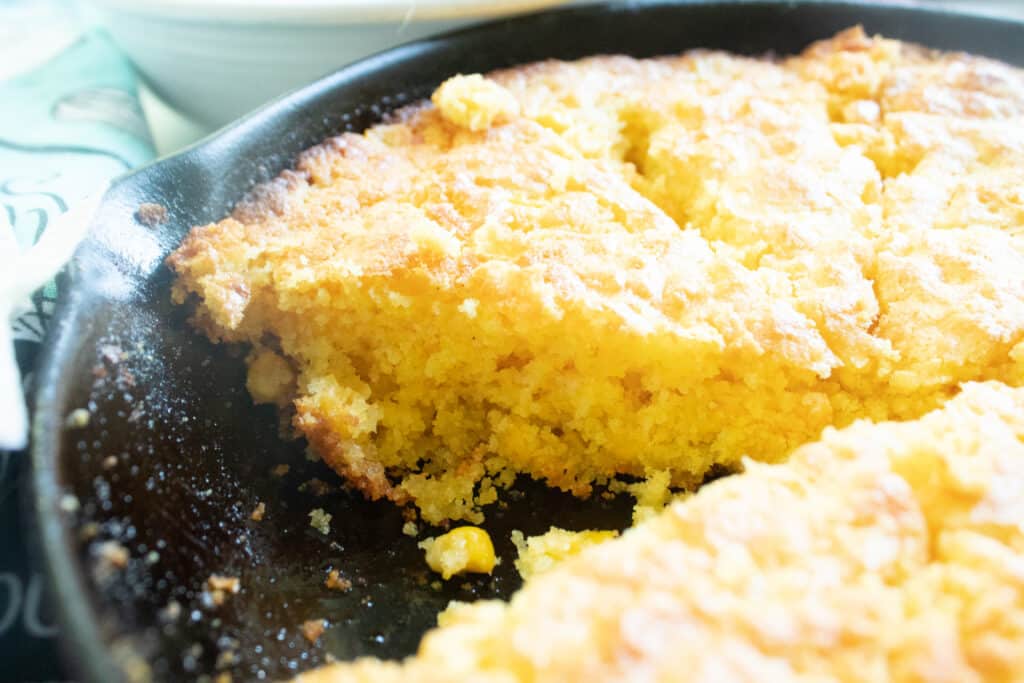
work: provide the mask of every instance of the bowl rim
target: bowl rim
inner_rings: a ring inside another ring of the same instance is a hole
[[[570,4],[572,0],[216,0],[212,2],[204,0],[92,0],[105,10],[124,14],[141,15],[151,19],[195,23],[218,22],[250,25],[271,22],[279,26],[306,24],[350,25],[377,22],[396,22],[407,23],[436,20],[479,19],[543,9]]]

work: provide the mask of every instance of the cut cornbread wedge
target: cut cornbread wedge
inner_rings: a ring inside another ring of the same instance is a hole
[[[485,77],[457,76],[437,90],[434,103],[408,109],[361,135],[344,134],[306,152],[291,170],[241,204],[230,219],[194,229],[169,262],[176,271],[175,300],[197,299],[196,323],[213,339],[251,343],[249,388],[254,398],[294,410],[293,424],[325,461],[368,496],[416,505],[426,520],[481,519],[481,509],[521,472],[582,496],[613,476],[668,472],[675,486],[697,485],[713,467],[736,468],[744,456],[774,462],[827,427],[852,420],[914,418],[948,400],[962,381],[992,379],[1019,384],[1024,353],[1024,247],[1021,236],[1024,171],[1024,78],[1011,67],[971,57],[927,52],[853,30],[784,62],[703,52],[650,60],[609,57],[531,65]]]
[[[357,681],[561,681],[684,680],[696,683],[728,681],[1017,681],[1024,664],[1024,391],[995,382],[969,385],[943,408],[912,422],[872,424],[863,420],[843,430],[826,429],[821,441],[799,448],[785,464],[750,464],[745,473],[714,482],[616,539],[594,545],[530,580],[508,604],[493,601],[455,605],[440,616],[440,627],[426,634],[417,655],[400,664],[367,659],[325,668],[299,677],[300,683],[353,683]]]

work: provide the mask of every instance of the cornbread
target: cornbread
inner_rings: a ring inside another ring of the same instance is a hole
[[[426,635],[416,656],[400,664],[366,659],[299,676],[300,683],[375,681],[564,681],[681,680],[712,683],[723,681],[1020,681],[1024,664],[1024,391],[993,382],[969,384],[942,408],[910,423],[859,421],[843,430],[826,429],[820,441],[799,448],[784,465],[748,463],[745,473],[718,480],[615,539],[594,545],[528,581],[509,604],[493,601],[456,605],[442,614],[439,627]]]
[[[1024,78],[1015,68],[983,58],[933,52],[852,29],[786,60],[746,58],[708,50],[649,60],[610,56],[530,65],[488,75],[457,76],[439,88],[433,102],[407,108],[364,133],[339,135],[304,153],[293,169],[258,190],[219,223],[195,228],[168,262],[178,274],[173,298],[196,301],[195,323],[214,340],[249,344],[249,388],[254,400],[278,404],[324,460],[367,496],[416,506],[426,521],[482,520],[482,509],[520,472],[583,497],[614,476],[667,472],[674,487],[696,486],[713,467],[737,469],[744,457],[775,463],[831,425],[918,417],[955,396],[964,381],[997,380],[1014,386],[1022,381],[1024,322]]]
[[[590,546],[610,540],[618,535],[617,531],[597,530],[571,531],[552,526],[547,533],[536,536],[526,537],[521,531],[513,531],[511,537],[518,554],[515,564],[516,569],[522,578],[526,579],[549,570],[566,559],[575,556]]]
[[[239,593],[241,586],[240,579],[236,577],[217,575],[213,574],[207,579],[204,593],[204,597],[208,600],[211,605],[219,607],[224,605],[228,597]]]

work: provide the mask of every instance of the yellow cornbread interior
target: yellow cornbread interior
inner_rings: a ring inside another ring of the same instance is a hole
[[[530,579],[509,603],[489,601],[452,606],[422,642],[418,654],[401,664],[369,659],[332,666],[299,677],[300,683],[418,681],[538,682],[545,681],[839,681],[859,682],[964,681],[1019,682],[1024,666],[1024,391],[993,382],[969,385],[941,409],[912,422],[873,424],[863,420],[843,430],[827,429],[819,442],[800,447],[784,465],[749,464],[745,473],[718,480],[615,539],[599,543]]]
[[[1019,71],[991,60],[929,51],[851,30],[782,62],[701,51],[651,60],[611,57],[535,64],[487,76],[457,77],[437,90],[433,103],[401,111],[391,123],[325,141],[220,223],[195,228],[172,258],[177,302],[196,295],[196,323],[213,339],[251,344],[249,388],[254,398],[294,411],[293,424],[327,463],[370,497],[415,504],[425,520],[482,519],[481,510],[520,472],[582,496],[612,476],[668,472],[675,486],[696,485],[714,465],[735,469],[744,457],[776,462],[832,424],[918,417],[957,394],[961,381],[990,379],[1019,384],[1024,334],[1024,196],[1024,81]]]

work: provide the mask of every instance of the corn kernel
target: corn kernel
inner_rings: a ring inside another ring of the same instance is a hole
[[[491,538],[485,530],[471,526],[462,526],[436,538],[427,539],[418,545],[426,551],[426,560],[429,567],[447,580],[455,575],[465,573],[483,573],[490,574],[497,562]]]

